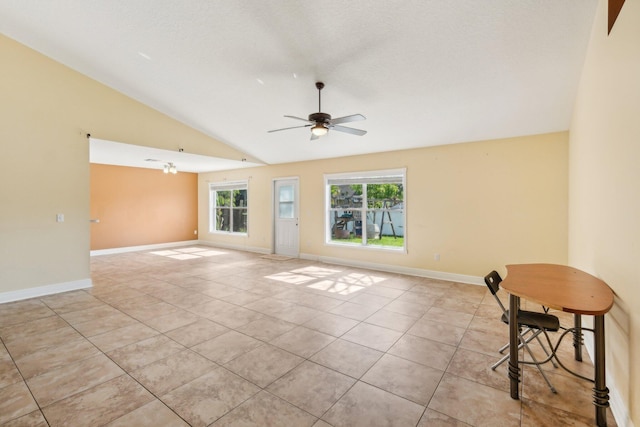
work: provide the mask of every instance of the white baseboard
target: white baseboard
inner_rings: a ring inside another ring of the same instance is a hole
[[[97,256],[115,254],[162,249],[192,245],[201,245],[225,249],[237,250],[265,254],[272,253],[269,249],[257,247],[249,247],[245,245],[238,245],[214,243],[208,241],[192,240],[190,241],[186,241],[137,246],[116,248],[90,251],[90,256]]]
[[[166,243],[158,244],[127,247],[116,248],[90,251],[90,256],[95,256],[115,254],[140,251],[151,250],[189,245],[199,244],[199,240],[192,240],[190,241],[186,241]]]
[[[346,260],[342,258],[328,257],[314,255],[301,253],[299,258],[304,259],[332,264],[348,266],[401,274],[423,277],[469,284],[485,286],[483,277],[473,276],[451,273],[401,266],[366,262],[353,260]]]
[[[634,427],[634,423],[631,419],[629,411],[627,407],[626,407],[622,398],[617,390],[616,385],[609,380],[607,380],[607,385],[610,390],[610,404],[611,410],[616,421],[617,427]]]
[[[88,278],[75,281],[48,285],[0,293],[0,303],[4,303],[48,295],[71,291],[75,290],[91,288],[92,286],[92,280]]]
[[[251,247],[244,245],[237,245],[214,242],[204,241],[199,241],[199,244],[218,248],[243,251],[262,254],[268,254],[272,253],[270,249],[261,247]]]

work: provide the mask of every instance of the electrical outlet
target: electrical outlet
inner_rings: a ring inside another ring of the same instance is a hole
[[[56,214],[56,222],[64,222],[64,214],[60,213],[58,214]]]
[[[435,253],[434,255],[434,259],[435,261],[439,261],[440,259],[440,255],[439,253]]]
[[[194,230],[194,235],[197,235],[198,234],[197,230]]]

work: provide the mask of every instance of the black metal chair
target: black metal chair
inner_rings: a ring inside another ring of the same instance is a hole
[[[535,339],[539,342],[542,348],[547,355],[547,360],[551,359],[554,367],[557,367],[550,356],[553,354],[553,348],[549,351],[540,338],[541,334],[549,332],[557,332],[560,328],[560,323],[558,317],[546,312],[542,313],[533,311],[519,310],[518,313],[519,338],[520,342],[518,349],[525,348],[534,362],[529,363],[536,365],[553,393],[558,393],[555,389],[540,366],[543,362],[539,362],[534,355],[528,344]],[[501,319],[505,324],[509,324],[509,312],[502,303],[497,295],[502,279],[496,271],[493,271],[484,278],[486,284],[494,298],[502,310],[502,314]],[[508,359],[510,355],[506,355],[490,367],[494,370]],[[500,354],[509,347],[508,343],[499,350]],[[547,342],[550,342],[547,335]]]

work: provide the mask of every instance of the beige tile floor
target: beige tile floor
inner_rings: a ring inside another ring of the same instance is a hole
[[[507,341],[507,327],[500,321],[497,304],[483,287],[292,259],[282,262],[243,252],[195,246],[162,250],[93,257],[91,261],[93,288],[0,305],[0,426],[377,426],[593,426],[594,412],[589,384],[551,366],[544,366],[559,394],[552,394],[535,368],[527,367],[523,371],[521,400],[511,400],[505,364],[493,372],[489,367],[499,356],[496,349]],[[563,359],[573,369],[591,376],[592,364],[573,362],[570,339],[561,348]],[[572,319],[560,313],[563,324],[571,326]],[[609,412],[609,423],[616,424]]]

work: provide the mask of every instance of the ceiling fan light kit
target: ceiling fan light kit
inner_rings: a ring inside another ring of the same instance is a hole
[[[311,128],[311,133],[312,131],[313,135],[318,136],[318,137],[323,136],[328,133],[328,129],[324,124],[318,123]]]
[[[321,91],[324,87],[324,82],[316,82],[316,87],[318,91],[318,113],[309,114],[308,119],[287,115],[285,117],[308,122],[308,124],[303,125],[272,130],[268,131],[270,133],[284,130],[309,127],[311,128],[311,140],[315,140],[322,136],[326,135],[331,128],[338,131],[360,136],[365,135],[367,131],[338,125],[342,123],[364,120],[367,118],[360,114],[355,114],[334,119],[332,119],[330,114],[321,112]]]

